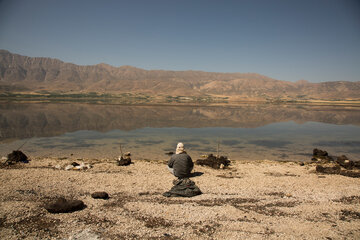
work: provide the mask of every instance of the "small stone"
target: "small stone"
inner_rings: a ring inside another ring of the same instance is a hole
[[[75,167],[72,165],[68,165],[64,168],[66,171],[71,170]]]
[[[104,192],[95,192],[90,195],[95,199],[109,199],[109,197],[108,193]]]
[[[62,198],[58,198],[55,202],[48,204],[44,206],[47,211],[51,213],[67,213],[76,211],[84,209],[86,206],[83,201],[79,200],[65,200],[67,199],[60,197]]]
[[[120,166],[127,166],[131,164],[131,158],[129,157],[125,157],[127,158],[120,157],[118,161],[117,159],[117,165]]]
[[[15,163],[18,162],[28,163],[29,161],[28,157],[21,151],[16,150],[16,151],[11,152],[13,153],[8,154],[8,159],[7,161]]]
[[[314,148],[316,149],[313,149],[313,156],[311,160],[314,161],[320,162],[318,161],[325,162],[332,162],[334,161],[333,157],[329,156],[327,151],[325,151],[318,149]]]

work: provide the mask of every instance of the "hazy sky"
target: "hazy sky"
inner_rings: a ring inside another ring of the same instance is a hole
[[[199,70],[217,72],[256,72],[276,79],[292,81],[303,79],[313,82],[346,80],[351,81],[360,81],[360,0],[232,0],[113,0],[0,0],[0,49],[28,56],[37,56],[57,58],[63,61],[84,65],[90,65],[103,62],[115,66],[130,65],[146,69],[185,70]]]

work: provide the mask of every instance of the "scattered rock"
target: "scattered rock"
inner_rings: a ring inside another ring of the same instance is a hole
[[[170,156],[174,154],[174,152],[172,151],[168,151],[170,152],[166,152],[165,154]]]
[[[1,160],[0,165],[3,166],[8,165],[7,159],[8,161],[7,157],[2,157]]]
[[[76,162],[72,162],[71,165],[74,167],[79,166],[81,165]]]
[[[354,162],[350,160],[344,155],[338,157],[337,158],[336,162],[341,166],[347,169],[352,169],[354,166]]]
[[[108,193],[104,192],[95,192],[91,194],[92,198],[97,199],[109,199],[109,197]]]
[[[313,149],[313,156],[312,160],[315,161],[319,161],[317,162],[321,163],[316,166],[316,172],[320,173],[331,174],[338,174],[344,176],[356,178],[360,178],[360,172],[355,168],[360,169],[360,162],[355,162],[350,160],[344,155],[336,157],[336,161],[334,161],[334,158],[330,157],[326,151],[321,150],[317,149]]]
[[[13,153],[8,154],[7,159],[7,161],[6,161],[8,164],[9,165],[19,162],[28,163],[29,161],[28,157],[21,151],[17,150],[15,151],[11,152]]]
[[[330,156],[329,157],[328,152],[315,148],[314,150],[313,148],[313,156],[311,160],[314,161],[331,162],[335,160]]]
[[[316,168],[316,172],[320,173],[329,174],[337,174],[348,177],[356,178],[360,178],[360,172],[356,171],[348,170],[342,170],[340,165],[327,166],[317,165]]]
[[[354,161],[354,168],[360,169],[360,161]]]
[[[44,206],[47,211],[51,213],[67,213],[76,211],[84,209],[86,206],[83,201],[79,200],[65,200],[67,199],[60,197],[62,198],[58,198],[55,202],[47,204]]]
[[[69,165],[65,166],[64,170],[68,171],[69,170],[86,170],[92,168],[92,165],[88,164],[82,162],[79,164],[75,162],[74,162]]]
[[[360,178],[360,172],[351,171],[349,170],[342,170],[340,173],[340,175],[354,178]]]
[[[73,166],[75,167],[72,169],[77,170],[86,170],[91,168],[93,167],[89,164],[86,164],[82,162],[81,163],[81,164],[77,166]]]
[[[117,165],[120,166],[127,166],[131,164],[132,162],[131,163],[131,158],[128,156],[125,157],[125,158],[121,156],[120,156],[118,160],[117,161]]]
[[[224,156],[217,157],[212,154],[209,154],[206,159],[199,159],[194,162],[198,165],[211,167],[215,169],[221,169],[225,168],[230,165],[230,160],[228,160],[228,158]]]
[[[329,155],[328,154],[327,151],[321,150],[316,148],[314,149],[313,150],[313,156],[321,157],[325,157]]]
[[[316,166],[316,171],[320,173],[333,174],[340,174],[340,166],[332,166],[328,167],[319,165]]]
[[[64,168],[66,171],[71,170],[75,167],[72,165],[68,165]]]

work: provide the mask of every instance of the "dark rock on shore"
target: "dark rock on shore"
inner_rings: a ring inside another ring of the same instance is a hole
[[[314,149],[313,150],[313,158],[310,160],[315,161],[321,161],[330,162],[335,160],[330,156],[329,156],[327,151],[324,151],[316,148]]]
[[[312,160],[314,161],[318,161],[319,163],[316,167],[316,172],[320,173],[329,174],[338,174],[344,176],[356,178],[360,178],[360,172],[355,170],[360,169],[360,162],[355,162],[350,160],[344,155],[336,157],[336,162],[332,157],[328,156],[328,152],[321,150],[317,149],[313,149],[313,156]]]
[[[359,171],[349,170],[345,170],[340,166],[341,165],[335,164],[331,166],[316,165],[316,172],[326,174],[336,174],[348,177],[356,178],[360,178],[360,173]]]
[[[360,172],[351,171],[347,170],[344,170],[340,172],[340,175],[354,178],[360,178]]]
[[[319,165],[316,166],[316,171],[320,173],[331,174],[340,174],[341,169],[340,166],[335,166],[327,167]]]
[[[350,160],[344,155],[337,157],[336,163],[337,163],[341,166],[347,169],[352,169],[354,166],[355,165],[353,161]]]
[[[131,159],[128,155],[127,157],[123,158],[125,157],[119,157],[121,158],[117,160],[117,165],[120,166],[127,166],[131,164],[132,162],[131,163]]]
[[[91,194],[92,198],[97,199],[109,199],[109,197],[108,193],[104,192],[95,192]]]
[[[83,201],[79,200],[65,200],[67,199],[60,197],[62,198],[58,198],[55,202],[47,204],[44,206],[47,211],[51,213],[68,213],[84,209],[86,206]]]
[[[80,166],[80,164],[76,162],[72,162],[71,165],[75,167],[78,166]]]
[[[225,168],[230,165],[230,160],[228,160],[228,158],[224,156],[217,157],[212,154],[209,154],[206,159],[199,159],[194,162],[198,165],[204,166],[208,166],[215,169]]]
[[[16,163],[19,162],[27,163],[29,162],[28,158],[22,151],[16,150],[12,152],[13,153],[8,154],[8,158],[7,163],[10,164]]]

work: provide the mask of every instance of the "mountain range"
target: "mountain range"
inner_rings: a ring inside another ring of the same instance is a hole
[[[5,50],[0,50],[0,92],[36,92],[87,93],[91,92],[116,94],[123,93],[139,93],[147,95],[168,96],[202,96],[207,95],[211,96],[228,97],[232,99],[255,100],[272,100],[276,99],[299,100],[360,100],[360,81],[354,82],[344,81],[313,83],[303,80],[296,82],[278,80],[255,73],[223,73],[196,71],[181,71],[147,70],[129,66],[114,67],[103,63],[95,65],[83,66],[64,62],[57,59],[40,57],[29,57],[11,53]]]

